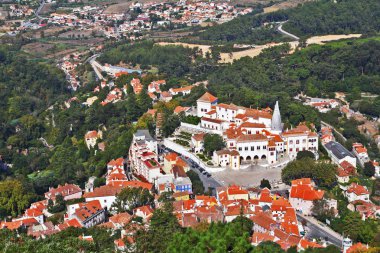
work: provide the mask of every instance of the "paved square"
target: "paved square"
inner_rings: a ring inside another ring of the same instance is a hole
[[[259,166],[253,166],[247,169],[243,169],[236,171],[229,169],[220,172],[216,172],[212,173],[212,177],[215,178],[218,182],[224,186],[235,184],[247,187],[255,187],[260,185],[260,181],[264,178],[269,180],[272,186],[273,182],[277,182],[281,181],[281,171],[283,167],[271,168],[266,168]]]

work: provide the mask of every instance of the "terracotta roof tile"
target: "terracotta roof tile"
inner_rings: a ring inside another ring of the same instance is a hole
[[[215,102],[219,99],[208,92],[205,93],[205,94],[200,97],[197,101],[206,102],[214,103]]]

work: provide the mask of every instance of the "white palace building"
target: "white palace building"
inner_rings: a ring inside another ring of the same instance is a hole
[[[253,109],[231,104],[218,103],[218,98],[207,92],[197,100],[197,116],[201,118],[200,127],[222,135],[226,143],[226,150],[214,152],[213,159],[214,164],[222,166],[228,166],[234,169],[240,169],[240,161],[248,161],[259,160],[266,161],[270,164],[275,164],[282,156],[287,155],[290,159],[294,159],[299,151],[303,151],[307,150],[313,152],[318,151],[318,138],[317,133],[313,131],[305,124],[301,124],[295,128],[283,131],[283,127],[278,102],[276,102],[274,110],[270,108],[260,109]]]

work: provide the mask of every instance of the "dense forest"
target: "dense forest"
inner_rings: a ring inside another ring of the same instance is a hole
[[[315,1],[307,3],[287,11],[289,21],[284,25],[284,29],[290,32],[300,36],[322,35],[329,34],[347,34],[351,33],[372,34],[380,31],[380,1],[376,0],[339,0],[335,1],[325,0],[320,1]]]
[[[109,92],[108,88],[102,90],[98,95],[100,99],[89,108],[80,104],[85,101],[89,92],[93,90],[97,83],[90,83],[77,94],[77,99],[72,102],[69,108],[62,103],[71,97],[64,74],[55,66],[37,62],[27,59],[18,48],[7,46],[0,46],[0,121],[0,179],[6,181],[0,181],[0,188],[6,190],[0,191],[0,217],[11,215],[15,216],[19,214],[33,201],[38,199],[49,187],[65,183],[77,183],[83,187],[88,177],[93,176],[101,177],[104,173],[106,163],[112,159],[125,155],[131,141],[134,130],[133,124],[151,105],[151,98],[144,92],[139,95],[132,94],[126,99],[117,103],[111,103],[103,106],[99,103]],[[90,130],[104,130],[103,140],[107,148],[104,152],[96,152],[87,148],[84,142],[84,134]],[[8,191],[10,185],[17,185],[14,191]],[[116,83],[121,87],[129,80]],[[143,83],[150,83],[149,77]],[[1,202],[9,199],[13,201]]]
[[[202,56],[202,52],[196,48],[192,49],[179,46],[159,46],[149,41],[132,44],[125,44],[111,49],[98,58],[101,63],[117,64],[121,62],[134,65],[134,66],[139,65],[139,67],[145,70],[149,69],[152,65],[156,67],[160,73],[165,73],[170,76],[179,77],[185,77],[191,75],[191,77],[200,80],[206,76],[202,75],[205,71],[209,71],[213,69],[213,64],[217,59],[217,55],[207,54],[205,58]]]
[[[333,91],[343,91],[351,94],[347,99],[352,100],[360,98],[360,91],[380,94],[380,78],[379,74],[380,58],[380,40],[376,39],[363,39],[334,42],[323,46],[317,45],[311,46],[283,58],[284,53],[290,49],[285,45],[264,51],[261,55],[255,58],[245,57],[229,65],[220,68],[209,76],[210,88],[223,100],[230,100],[237,103],[238,101],[246,106],[252,105],[263,106],[275,97],[284,98],[295,95],[301,91],[311,96],[334,96]]]
[[[226,23],[209,28],[197,35],[201,41],[225,42],[257,44],[264,44],[273,41],[284,41],[284,39],[274,26],[265,26],[266,23],[273,22],[288,21],[283,28],[287,31],[295,34],[300,37],[316,35],[360,33],[365,34],[372,34],[380,31],[380,2],[376,0],[340,0],[336,1],[326,0],[305,3],[295,8],[264,14],[251,13],[237,18]]]

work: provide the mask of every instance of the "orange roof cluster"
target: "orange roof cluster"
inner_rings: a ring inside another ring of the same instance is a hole
[[[6,228],[10,230],[14,230],[19,228],[23,226],[27,227],[30,226],[34,225],[39,224],[37,220],[34,218],[27,218],[19,220],[8,222],[0,222],[0,229],[2,229]]]
[[[295,198],[297,198],[309,201],[317,200],[322,199],[324,195],[324,191],[322,190],[315,190],[311,183],[311,179],[309,178],[301,178],[303,179],[293,180],[292,182],[292,186],[290,192],[290,197]]]

